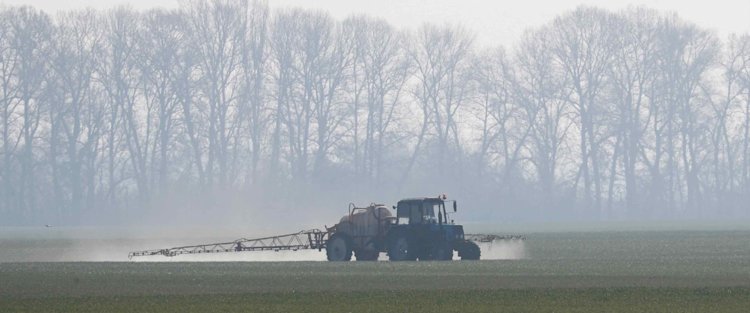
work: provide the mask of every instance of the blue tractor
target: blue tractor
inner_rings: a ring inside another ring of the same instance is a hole
[[[456,202],[447,200],[445,196],[431,198],[413,198],[401,200],[392,208],[397,211],[395,217],[384,205],[374,204],[360,209],[350,204],[349,214],[333,227],[326,229],[329,237],[325,244],[328,261],[350,261],[353,255],[358,261],[369,261],[376,260],[381,252],[386,252],[391,261],[424,260],[451,260],[456,250],[461,260],[479,260],[481,252],[477,244],[465,237],[463,227],[449,219],[446,203],[451,203],[453,212],[457,211]]]
[[[481,252],[477,244],[464,238],[463,226],[454,224],[453,220],[449,220],[449,216],[446,207],[446,202],[452,202],[453,213],[457,211],[456,201],[446,201],[445,196],[435,198],[412,198],[399,201],[396,207],[396,224],[391,226],[387,238],[387,252],[390,260],[394,261],[411,260],[452,260],[454,250],[458,252],[459,257],[463,260],[479,260]]]

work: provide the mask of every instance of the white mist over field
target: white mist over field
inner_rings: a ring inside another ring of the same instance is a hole
[[[526,244],[524,240],[515,239],[513,240],[497,240],[490,243],[478,243],[481,251],[481,260],[518,260],[527,258]]]

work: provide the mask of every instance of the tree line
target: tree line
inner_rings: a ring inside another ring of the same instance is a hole
[[[416,29],[397,29],[382,19],[358,15],[338,21],[325,12],[301,9],[270,10],[266,3],[241,0],[191,0],[177,8],[139,11],[124,7],[105,11],[87,10],[50,15],[30,7],[3,7],[0,13],[0,224],[29,224],[40,220],[72,223],[109,216],[136,216],[174,205],[186,213],[253,204],[269,207],[324,205],[357,199],[393,198],[442,192],[459,196],[483,218],[496,218],[506,213],[590,216],[594,218],[748,216],[750,199],[750,36],[743,34],[724,38],[676,16],[640,7],[615,12],[584,6],[563,14],[543,26],[530,29],[513,46],[479,47],[472,33],[457,25],[425,25]]]

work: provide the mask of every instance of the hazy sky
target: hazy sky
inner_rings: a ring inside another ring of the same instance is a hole
[[[584,0],[532,0],[510,1],[481,0],[294,0],[268,0],[272,8],[292,6],[323,9],[338,18],[343,18],[353,13],[363,13],[384,18],[399,27],[415,27],[426,21],[435,23],[456,22],[476,32],[478,41],[483,44],[501,43],[506,45],[514,43],[527,27],[540,25],[550,20],[556,15],[576,7],[582,4],[593,5],[615,10],[621,9],[631,5],[643,5],[664,11],[674,11],[684,18],[694,22],[705,28],[714,29],[722,36],[732,33],[750,32],[750,0],[723,0],[701,1],[669,0],[614,0],[606,1]],[[180,0],[0,0],[0,3],[16,5],[27,4],[51,12],[68,9],[91,7],[104,8],[126,3],[136,8],[165,7],[176,7]]]

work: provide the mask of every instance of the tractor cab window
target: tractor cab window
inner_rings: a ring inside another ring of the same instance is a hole
[[[438,213],[442,206],[438,203],[428,202],[412,202],[410,203],[401,203],[398,205],[397,212],[398,224],[438,224]]]
[[[435,224],[439,223],[438,222],[437,213],[435,212],[439,212],[440,206],[439,204],[428,203],[424,203],[423,210],[423,217],[424,223]]]
[[[410,213],[409,224],[421,224],[422,222],[422,208],[421,203],[412,203],[414,204],[410,204]]]
[[[399,203],[397,210],[398,224],[419,224],[428,223],[429,217],[429,212],[433,208],[423,205],[423,202],[407,202],[405,203]]]
[[[411,203],[399,203],[397,210],[397,219],[398,217],[397,224],[412,224],[419,220],[419,215],[415,216],[414,212],[419,210],[418,207]]]

